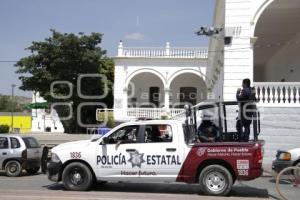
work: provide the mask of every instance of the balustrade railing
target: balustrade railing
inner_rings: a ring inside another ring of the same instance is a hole
[[[169,43],[166,44],[166,47],[123,47],[123,43],[120,43],[118,49],[118,57],[136,57],[157,58],[202,58],[206,59],[208,56],[208,50],[207,48],[195,47],[170,47]]]
[[[164,48],[139,48],[125,47],[127,48],[123,48],[122,55],[118,55],[118,56],[123,57],[142,57],[161,58],[207,58],[208,54],[208,52],[206,48],[169,48],[171,49],[167,50]]]
[[[164,115],[167,118],[169,118],[182,112],[183,112],[183,109],[169,109],[169,112],[166,112],[166,109],[162,108],[127,108],[127,116],[130,117],[138,118],[157,119],[162,119]]]
[[[167,119],[172,118],[172,117],[184,112],[184,109],[170,108],[168,112],[167,113],[165,108],[127,108],[127,117],[130,119],[137,119],[141,118],[152,119],[163,119],[165,115],[166,116],[165,119]],[[97,121],[103,121],[111,115],[114,111],[114,109],[97,109],[96,112],[96,117]]]
[[[296,107],[300,107],[300,82],[254,82],[254,84],[256,91],[256,96],[259,104],[263,105],[264,106],[273,106]]]

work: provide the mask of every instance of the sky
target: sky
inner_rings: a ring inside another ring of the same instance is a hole
[[[16,84],[15,94],[18,95],[31,97],[31,92],[25,92],[17,88],[21,84],[15,71],[14,62],[6,62],[9,61],[16,61],[23,57],[30,55],[26,47],[29,47],[32,41],[41,41],[50,36],[50,29],[54,29],[60,32],[67,33],[76,33],[83,32],[86,34],[93,32],[98,32],[103,34],[103,40],[100,46],[107,51],[108,56],[115,56],[117,52],[117,47],[120,40],[122,40],[125,47],[164,47],[167,41],[171,46],[182,47],[203,47],[208,46],[208,38],[196,36],[194,33],[200,26],[210,26],[212,23],[215,0],[104,0],[0,0],[0,67],[1,71],[0,76],[0,94],[11,95],[11,85]]]

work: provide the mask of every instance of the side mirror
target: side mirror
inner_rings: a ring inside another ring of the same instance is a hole
[[[108,137],[103,137],[102,142],[102,144],[108,144],[110,140],[109,139]]]

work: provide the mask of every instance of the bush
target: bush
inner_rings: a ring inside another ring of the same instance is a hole
[[[166,120],[170,119],[170,117],[169,113],[165,112],[161,114],[161,120]]]
[[[7,125],[0,125],[0,133],[8,133],[9,131],[9,126]]]

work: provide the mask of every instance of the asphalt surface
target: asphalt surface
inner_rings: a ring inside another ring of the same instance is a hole
[[[97,183],[89,192],[74,192],[66,191],[61,183],[54,183],[48,180],[45,174],[29,176],[25,173],[20,177],[6,177],[4,173],[0,173],[0,200],[36,200],[40,199],[45,200],[67,200],[71,199],[78,200],[125,200],[152,200],[156,199],[177,200],[187,199],[191,200],[195,199],[200,200],[229,199],[227,200],[244,199],[272,199],[279,200],[280,198],[276,191],[273,177],[262,177],[253,181],[245,182],[236,182],[229,197],[215,197],[205,196],[200,193],[197,185],[177,184],[127,183],[109,183],[103,184]],[[285,191],[288,195],[288,200],[299,200],[300,192],[291,187],[283,186]]]

